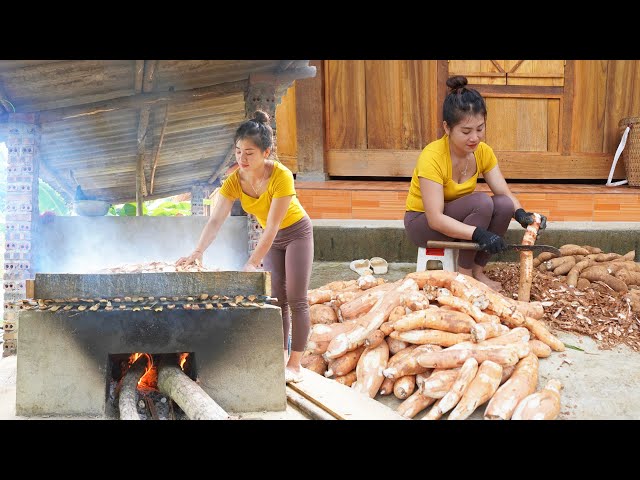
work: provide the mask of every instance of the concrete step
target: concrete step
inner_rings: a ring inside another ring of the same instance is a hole
[[[314,261],[349,262],[356,259],[378,256],[384,258],[389,262],[406,262],[415,263],[417,258],[417,248],[405,235],[403,220],[334,220],[318,219],[312,221],[314,228]],[[600,248],[604,251],[623,254],[636,249],[636,262],[640,257],[640,222],[548,222],[547,228],[540,234],[536,243],[559,247],[565,244],[591,245]],[[517,222],[512,221],[505,237],[508,243],[521,243],[525,231]],[[517,252],[508,251],[492,257],[492,261],[516,261],[520,258]]]

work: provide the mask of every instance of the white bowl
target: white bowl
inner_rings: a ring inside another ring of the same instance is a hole
[[[83,216],[103,216],[107,214],[109,209],[111,205],[109,202],[98,200],[76,200],[74,203],[74,211],[76,215]]]

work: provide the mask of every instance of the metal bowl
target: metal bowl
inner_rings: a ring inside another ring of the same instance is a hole
[[[109,202],[98,200],[76,200],[73,205],[75,214],[81,216],[102,216],[106,215],[111,205]]]

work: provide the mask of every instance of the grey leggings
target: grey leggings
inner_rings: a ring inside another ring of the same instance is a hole
[[[290,226],[280,230],[277,234],[270,249],[263,260],[264,271],[271,271],[272,295],[277,298],[277,304],[282,311],[284,342],[284,350],[289,348],[289,334],[291,330],[291,351],[304,352],[310,329],[311,321],[307,293],[310,279],[314,253],[313,230],[310,218],[306,216],[297,222]]]
[[[444,207],[444,214],[466,224],[483,228],[502,236],[506,233],[511,219],[514,213],[514,206],[512,200],[507,195],[495,195],[491,196],[483,192],[475,192],[446,203]],[[405,230],[410,240],[418,247],[425,247],[428,240],[456,240],[430,228],[424,212],[406,211],[404,218]],[[458,266],[467,269],[472,268],[473,264],[485,266],[492,255],[488,252],[468,250],[460,250],[458,254]]]

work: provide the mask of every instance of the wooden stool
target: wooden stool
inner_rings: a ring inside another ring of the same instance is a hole
[[[434,270],[457,271],[458,249],[444,248],[427,248],[419,247],[418,250],[416,271]]]

